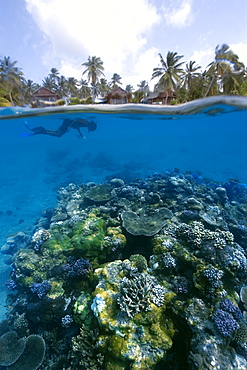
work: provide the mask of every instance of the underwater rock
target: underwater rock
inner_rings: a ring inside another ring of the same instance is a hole
[[[167,219],[172,219],[172,212],[166,208],[162,208],[158,210],[147,209],[142,211],[138,214],[132,211],[122,211],[121,217],[123,222],[123,226],[130,234],[135,235],[153,236],[155,234],[167,223]]]
[[[17,333],[14,331],[9,331],[0,337],[0,365],[3,366],[9,366],[16,362],[18,359],[22,354],[26,345],[26,338],[17,339]]]
[[[31,240],[30,241],[30,236],[25,233],[20,231],[20,232],[14,234],[8,237],[5,244],[1,247],[1,253],[4,254],[11,254],[11,255],[15,254],[18,249],[23,249],[27,248],[30,244]]]
[[[123,180],[118,178],[115,178],[110,180],[110,184],[111,184],[115,187],[120,187],[124,186],[124,182]]]
[[[198,336],[192,340],[192,347],[189,358],[189,368],[193,370],[205,370],[203,369],[212,370],[218,369],[237,370],[245,370],[247,363],[245,359],[241,356],[240,356],[231,348],[224,346],[221,340],[207,333],[198,334]]]
[[[93,187],[86,192],[86,197],[92,201],[98,203],[104,203],[108,201],[115,195],[114,190],[111,185],[107,184],[100,184]]]
[[[241,300],[244,305],[245,310],[247,311],[247,286],[242,286],[240,292],[240,296]]]
[[[201,211],[200,210],[199,215],[204,222],[210,226],[219,227],[224,228],[222,229],[227,229],[226,223],[222,217],[220,209],[216,206],[207,206],[206,213],[205,211]]]

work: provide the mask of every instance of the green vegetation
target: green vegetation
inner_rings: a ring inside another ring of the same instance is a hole
[[[166,92],[166,96],[173,95],[172,105],[182,103],[200,98],[222,94],[227,95],[247,95],[247,71],[245,65],[239,61],[239,57],[225,44],[216,46],[214,59],[203,72],[202,68],[195,61],[183,62],[183,56],[169,50],[165,58],[160,52],[159,56],[160,60],[160,67],[154,67],[151,79],[157,80],[153,93],[161,92]],[[104,69],[103,62],[99,57],[93,56],[89,56],[87,61],[81,64],[86,68],[82,71],[82,75],[87,74],[87,80],[82,79],[79,81],[73,77],[66,78],[59,73],[58,69],[52,67],[49,74],[43,80],[41,85],[51,90],[60,96],[60,105],[64,101],[69,100],[71,104],[92,104],[97,96],[105,97],[109,91],[113,90],[122,85],[121,81],[122,77],[115,72],[109,82],[104,77]],[[0,106],[19,105],[29,104],[31,96],[40,85],[36,84],[31,80],[26,80],[21,68],[16,67],[17,61],[11,61],[10,57],[0,58]],[[134,103],[138,103],[147,97],[152,93],[149,88],[147,80],[143,80],[138,85],[135,91],[132,85],[127,85],[125,89],[128,94],[128,101]]]

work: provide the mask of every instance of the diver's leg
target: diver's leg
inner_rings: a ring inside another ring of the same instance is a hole
[[[57,137],[61,137],[64,133],[63,133],[58,130],[52,130],[46,129],[42,126],[38,126],[40,127],[31,128],[33,129],[30,128],[30,130],[34,133],[31,135],[36,135],[41,134],[53,136]]]

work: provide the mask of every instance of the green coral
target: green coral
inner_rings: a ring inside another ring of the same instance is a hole
[[[92,312],[90,306],[92,302],[92,298],[91,295],[83,291],[81,293],[74,304],[73,313],[74,311],[74,316],[73,316],[75,321],[80,324],[83,323],[86,325],[89,325],[91,321],[92,317]]]
[[[139,254],[135,254],[130,256],[130,261],[134,264],[134,268],[135,266],[139,272],[143,272],[143,271],[147,270],[148,264],[147,266],[147,261],[145,257]]]
[[[122,233],[120,227],[107,227],[106,221],[101,218],[97,216],[95,213],[91,212],[86,219],[81,222],[76,223],[73,228],[71,235],[71,242],[75,249],[81,251],[85,257],[95,258],[100,260],[104,260],[109,254],[117,248],[124,246],[126,242],[126,238]]]
[[[131,369],[153,369],[156,363],[163,358],[166,352],[172,345],[172,339],[174,332],[172,321],[166,317],[166,308],[164,304],[158,306],[153,303],[152,293],[153,285],[155,279],[145,273],[135,273],[137,277],[133,279],[133,284],[137,284],[138,279],[143,278],[141,284],[145,285],[147,282],[147,300],[145,301],[145,293],[143,297],[144,301],[144,310],[140,305],[140,310],[129,316],[125,315],[121,313],[117,298],[121,289],[121,283],[124,279],[123,270],[132,270],[135,264],[128,260],[118,260],[107,264],[103,267],[95,270],[95,276],[98,280],[98,284],[94,292],[94,298],[92,308],[94,314],[103,330],[108,333],[107,337],[99,334],[98,345],[100,349],[105,355],[104,369],[112,369],[116,361],[119,369],[125,369],[126,365]],[[163,304],[166,298],[161,298]],[[145,306],[150,311],[146,312]]]

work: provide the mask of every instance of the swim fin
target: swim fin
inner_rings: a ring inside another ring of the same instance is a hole
[[[19,137],[23,137],[32,136],[35,134],[31,133],[24,133],[19,135],[21,136]]]

